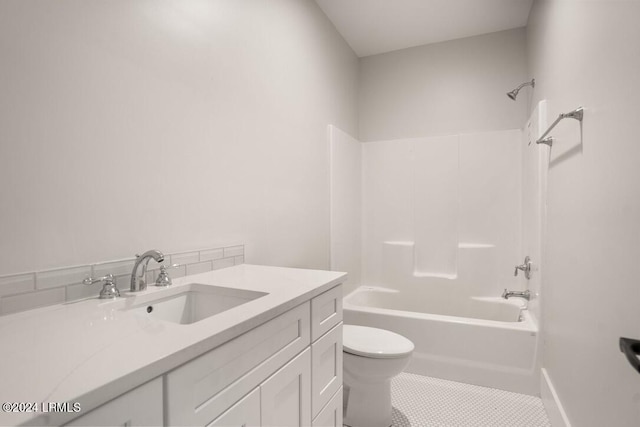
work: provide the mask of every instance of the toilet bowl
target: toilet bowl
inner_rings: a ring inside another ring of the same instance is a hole
[[[405,368],[409,361],[415,345],[408,339],[398,334],[382,329],[352,325],[343,325],[344,406],[344,424],[351,427],[390,427],[392,410],[391,403],[390,380]]]

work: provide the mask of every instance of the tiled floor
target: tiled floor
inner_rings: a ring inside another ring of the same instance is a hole
[[[393,427],[551,427],[540,398],[532,396],[412,374],[403,373],[392,380]]]

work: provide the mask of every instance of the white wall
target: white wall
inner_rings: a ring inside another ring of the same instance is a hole
[[[555,139],[549,166],[548,193],[547,240],[544,263],[543,291],[544,365],[572,424],[579,427],[616,426],[640,426],[640,376],[631,368],[618,348],[618,337],[623,336],[640,338],[640,290],[637,267],[640,256],[640,180],[638,130],[640,87],[639,81],[640,1],[536,1],[531,12],[528,29],[530,76],[536,78],[534,103],[547,98],[550,119],[581,104],[586,108],[582,129],[576,121],[563,120],[553,132]]]
[[[362,144],[357,140],[334,126],[330,125],[328,131],[331,156],[331,270],[348,272],[348,278],[343,289],[343,294],[347,294],[360,284],[362,261],[362,229]]]
[[[526,80],[526,56],[525,31],[523,28],[411,48],[393,52],[361,58],[359,105],[359,140],[370,141],[521,128],[526,119],[526,100],[530,89],[524,89],[516,102],[509,100],[505,94]]]
[[[190,0],[3,0],[0,4],[0,224],[0,274],[122,258],[153,247],[170,252],[216,246],[232,242],[246,243],[247,260],[254,263],[329,268],[329,169],[326,125],[331,122],[356,135],[357,59],[313,0]]]

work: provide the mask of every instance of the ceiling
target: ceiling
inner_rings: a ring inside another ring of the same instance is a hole
[[[533,0],[315,0],[359,57],[367,56],[420,45],[467,37],[525,26]]]

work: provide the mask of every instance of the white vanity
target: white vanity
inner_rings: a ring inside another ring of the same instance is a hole
[[[79,412],[0,413],[0,425],[31,424],[45,425],[294,426],[342,426],[342,292],[340,284],[346,277],[344,273],[243,265],[221,270],[177,279],[169,289],[154,288],[138,293],[124,293],[119,300],[106,302],[95,299],[49,307],[0,318],[0,341],[4,346],[0,359],[0,399],[4,402],[77,402],[83,409]],[[206,301],[202,308],[197,301]]]

